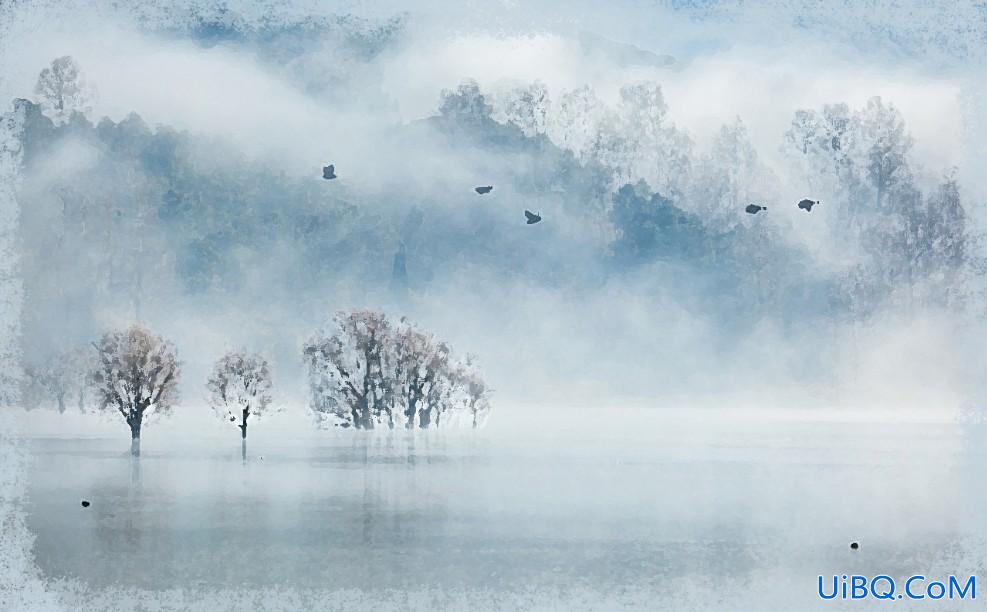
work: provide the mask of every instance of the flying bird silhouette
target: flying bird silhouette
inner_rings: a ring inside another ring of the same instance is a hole
[[[493,186],[477,186],[479,187],[475,187],[475,191],[479,194],[481,195],[486,194],[492,191],[493,190]]]
[[[81,506],[84,508],[88,508],[90,506],[90,502],[87,500],[82,500],[81,502]]]
[[[335,171],[334,164],[330,164],[330,165],[323,167],[323,178],[327,180],[331,180],[337,178]]]
[[[811,212],[813,206],[819,204],[821,201],[814,201],[807,199],[802,199],[797,205],[799,209],[805,210],[807,212]]]
[[[767,207],[754,204],[750,204],[746,206],[745,211],[750,214],[756,214],[763,210],[767,210]]]
[[[526,224],[535,224],[541,221],[542,217],[538,214],[525,210]]]

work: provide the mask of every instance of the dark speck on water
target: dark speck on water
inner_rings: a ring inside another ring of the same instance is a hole
[[[859,548],[859,544],[857,542],[853,542],[849,545],[852,550],[856,550]]]
[[[84,508],[88,508],[90,506],[90,502],[86,500],[82,500],[81,502],[81,506]]]

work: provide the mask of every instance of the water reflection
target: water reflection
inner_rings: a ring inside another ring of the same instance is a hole
[[[180,586],[283,585],[325,588],[419,588],[423,586],[518,589],[527,586],[655,587],[671,576],[747,576],[779,568],[811,574],[874,569],[906,572],[983,549],[985,529],[970,519],[987,511],[984,492],[964,481],[976,473],[962,468],[966,447],[957,431],[901,427],[876,433],[813,424],[780,431],[726,429],[717,433],[668,431],[663,438],[509,440],[407,434],[327,436],[325,443],[310,448],[253,446],[255,455],[243,463],[239,453],[210,455],[201,451],[147,452],[136,462],[124,453],[109,452],[119,441],[37,440],[30,484],[32,527],[38,564],[48,577],[78,577],[96,587],[115,583],[158,589]],[[87,515],[78,506],[81,497],[94,501]],[[850,540],[864,543],[850,558]]]

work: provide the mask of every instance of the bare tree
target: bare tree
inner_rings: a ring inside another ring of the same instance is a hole
[[[124,418],[131,430],[132,436],[131,453],[139,457],[141,428],[145,417],[150,414],[166,414],[177,400],[177,385],[180,369],[177,352],[173,344],[139,326],[135,325],[124,331],[107,332],[94,346],[97,353],[97,364],[92,374],[92,380],[98,401],[98,406],[101,410],[116,409]]]
[[[270,392],[272,385],[270,370],[267,361],[259,355],[242,352],[230,352],[217,361],[207,385],[210,394],[209,401],[211,406],[221,418],[235,424],[241,431],[241,442],[242,458],[246,458],[247,425],[250,417],[259,418],[269,410],[272,398]]]
[[[73,112],[80,112],[84,114],[90,111],[89,103],[92,93],[89,87],[83,79],[78,65],[71,56],[63,56],[52,61],[51,65],[41,71],[34,92],[39,96],[42,107],[56,124],[66,122]]]

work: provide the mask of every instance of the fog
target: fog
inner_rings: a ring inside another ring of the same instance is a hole
[[[518,584],[571,589],[585,572],[572,551],[594,541],[582,558],[623,568],[594,576],[600,593],[645,582],[644,601],[658,574],[688,590],[711,572],[807,581],[837,565],[855,528],[898,564],[866,571],[910,572],[909,555],[934,565],[944,558],[936,537],[965,549],[949,557],[963,570],[984,539],[959,523],[983,509],[984,496],[966,492],[964,479],[982,463],[975,432],[985,419],[985,289],[984,7],[829,9],[801,3],[566,3],[287,3],[275,12],[265,3],[20,3],[0,7],[0,233],[3,340],[0,396],[34,449],[24,489],[38,572],[96,589],[228,588],[238,579],[262,588],[477,589],[514,594]],[[473,354],[489,391],[490,410],[480,430],[358,432],[317,426],[312,369],[301,347],[338,312],[364,309],[407,318],[450,345],[456,360]],[[91,349],[103,334],[138,324],[174,344],[181,367],[172,413],[147,420],[140,470],[131,472],[123,419],[74,382],[62,415],[44,373]],[[239,434],[211,412],[206,383],[218,358],[235,349],[256,352],[271,363],[273,412],[251,429],[250,465],[214,500],[207,493],[221,471],[245,469],[222,446]],[[278,572],[256,575],[252,556],[211,578],[194,578],[209,564],[183,563],[183,554],[232,556],[248,540],[222,538],[190,553],[181,542],[221,504],[261,506],[271,522],[240,516],[262,543],[280,546]],[[40,73],[67,55],[78,68],[78,96],[60,110],[37,86]],[[82,527],[58,513],[88,489],[121,509]],[[136,580],[86,562],[85,550],[143,565],[165,560],[161,574]],[[360,557],[380,540],[418,551],[416,569],[405,574],[387,551]],[[499,576],[459,568],[463,545],[489,551],[482,567],[506,567]],[[346,527],[297,531],[297,523],[335,519],[373,523],[359,539]],[[925,494],[867,492],[876,477],[908,480]],[[340,554],[320,565],[312,543],[340,542]],[[201,466],[205,473],[180,483],[167,475]],[[849,508],[842,497],[866,496],[872,505]],[[339,178],[324,181],[321,167],[332,163]],[[809,213],[795,206],[805,198],[821,201]],[[772,533],[795,513],[805,522]],[[515,548],[546,541],[526,557]],[[613,607],[589,594],[591,609]],[[525,209],[544,219],[527,226]],[[542,472],[515,479],[533,464]]]

